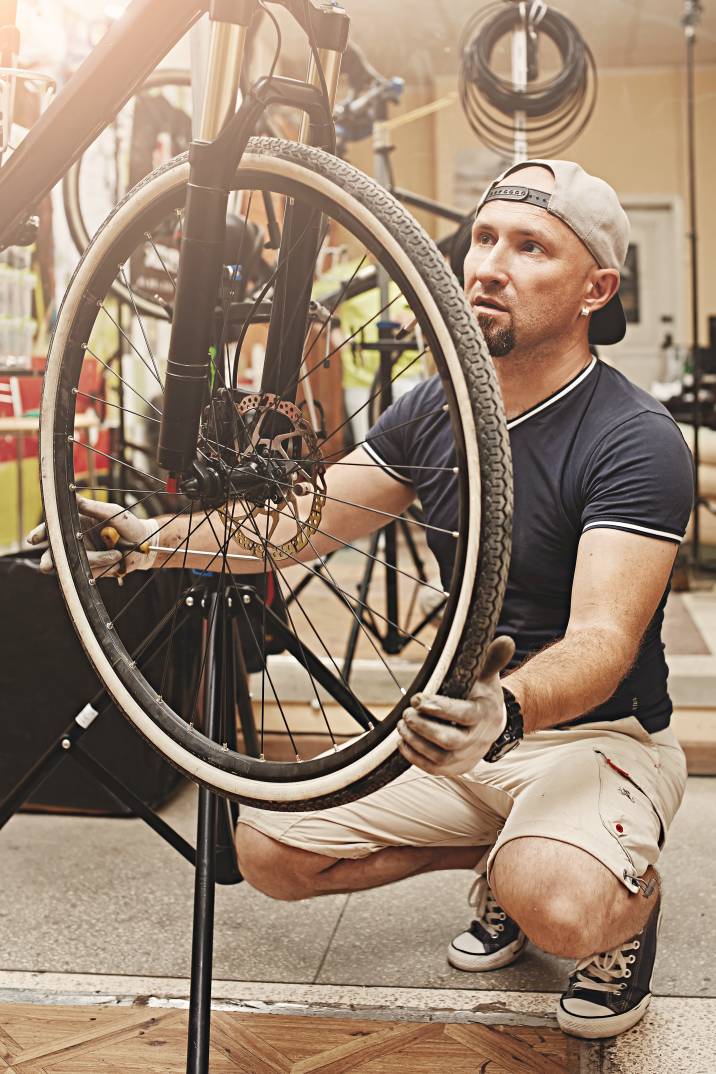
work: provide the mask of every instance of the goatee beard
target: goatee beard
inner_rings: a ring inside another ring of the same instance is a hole
[[[507,355],[514,349],[516,342],[515,334],[512,325],[505,327],[497,327],[493,318],[488,314],[478,314],[478,323],[482,331],[489,352],[492,357],[503,357]]]

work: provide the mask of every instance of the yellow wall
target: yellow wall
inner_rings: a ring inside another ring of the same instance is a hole
[[[432,116],[420,118],[399,127],[393,133],[393,143],[395,147],[392,158],[395,181],[396,185],[427,197],[433,197],[436,179],[434,141],[435,130]],[[391,107],[391,117],[402,116],[433,100],[432,90],[412,88],[405,91],[399,107]],[[368,174],[373,175],[372,141],[368,138],[350,145],[347,155],[349,162]],[[416,216],[429,233],[434,233],[434,217],[417,211]]]
[[[688,231],[688,194],[685,72],[678,67],[627,70],[600,69],[597,107],[583,135],[561,154],[608,180],[622,197],[645,195],[682,198],[684,214],[684,232]],[[716,314],[716,274],[713,267],[713,253],[716,248],[716,201],[713,194],[716,167],[716,64],[697,68],[695,77],[696,99],[697,202],[699,249],[700,333],[702,345],[707,342],[707,314]],[[456,151],[477,142],[458,104],[435,116],[436,172],[434,187],[445,201],[453,197],[453,165]],[[674,251],[675,267],[682,268],[684,287],[684,343],[690,342],[690,297],[689,250],[685,233],[680,248]],[[455,78],[440,78],[435,87],[436,97],[454,88]]]

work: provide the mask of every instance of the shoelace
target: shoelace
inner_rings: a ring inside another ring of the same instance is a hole
[[[500,931],[499,926],[506,916],[495,900],[487,881],[487,877],[483,874],[478,874],[471,887],[468,897],[468,903],[473,909],[477,920],[494,936]]]
[[[640,948],[640,939],[635,939],[608,952],[590,956],[578,962],[575,971],[577,979],[572,987],[598,991],[616,993],[626,986],[626,979],[632,975],[629,965],[635,961],[636,956],[626,953]]]

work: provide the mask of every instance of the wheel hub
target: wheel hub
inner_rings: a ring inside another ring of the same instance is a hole
[[[319,525],[325,500],[325,469],[318,438],[297,405],[272,393],[245,393],[223,388],[217,391],[205,411],[200,442],[200,459],[195,463],[193,473],[182,485],[182,491],[208,509],[218,509],[234,540],[253,555],[280,558],[295,556],[310,540]],[[290,519],[293,527],[290,537],[277,546],[272,543],[273,532],[282,516]]]

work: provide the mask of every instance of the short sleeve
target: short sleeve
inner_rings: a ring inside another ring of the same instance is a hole
[[[644,411],[622,423],[603,437],[591,457],[584,476],[583,493],[582,532],[596,528],[620,529],[678,543],[683,539],[693,505],[694,489],[694,472],[692,456],[678,428],[669,415]]]
[[[439,378],[434,377],[420,383],[401,396],[384,411],[371,429],[362,447],[383,470],[400,482],[413,486],[416,464],[422,462],[423,442],[426,423],[435,420],[435,416],[440,414],[445,400]]]

